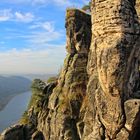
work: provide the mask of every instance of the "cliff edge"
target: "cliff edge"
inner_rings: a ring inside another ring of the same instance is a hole
[[[139,1],[131,0],[92,0],[91,6],[91,16],[83,11],[76,9],[68,9],[66,13],[66,29],[67,41],[66,48],[68,53],[64,62],[63,68],[56,81],[46,84],[38,80],[38,87],[34,86],[36,92],[32,97],[38,97],[35,103],[30,103],[30,105],[26,115],[26,120],[5,131],[1,135],[0,140],[139,140],[140,138],[140,57],[140,30],[139,17],[140,13],[139,8]],[[136,12],[135,5],[138,10]],[[43,85],[40,90],[40,85]]]

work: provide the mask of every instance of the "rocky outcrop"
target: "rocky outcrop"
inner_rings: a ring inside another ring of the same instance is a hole
[[[140,0],[136,0],[136,9],[139,19],[140,22]]]
[[[47,109],[48,111],[46,115],[46,109],[42,112],[39,114],[39,118],[43,118],[45,117],[45,120],[41,119],[39,119],[39,122],[38,129],[43,132],[44,135],[46,140],[49,139],[53,140],[58,139],[70,139],[68,140],[80,139],[77,126],[79,118],[79,114],[81,105],[84,97],[85,97],[86,93],[86,87],[88,79],[86,67],[87,65],[88,55],[90,43],[91,33],[91,22],[90,15],[87,14],[81,11],[74,9],[69,9],[66,14],[66,18],[67,40],[67,45],[66,47],[68,54],[64,62],[64,66],[60,74],[57,85],[50,97]]]
[[[67,40],[67,44],[66,48],[68,53],[66,58],[64,62],[64,66],[61,72],[57,82],[55,85],[51,83],[44,88],[44,84],[44,83],[39,80],[35,80],[32,85],[33,91],[33,95],[29,105],[29,109],[27,112],[28,115],[24,115],[29,118],[23,119],[27,122],[26,126],[30,125],[32,129],[26,129],[33,132],[28,134],[28,138],[33,140],[42,134],[45,140],[54,140],[63,139],[76,140],[80,139],[81,135],[81,130],[83,129],[83,125],[80,125],[80,109],[84,98],[86,94],[86,87],[88,80],[87,69],[86,69],[88,58],[88,54],[91,41],[91,16],[77,9],[68,9],[66,15],[66,22]],[[15,140],[15,137],[11,138]],[[43,92],[41,92],[43,88]]]
[[[89,127],[89,123],[85,123],[85,129],[84,139],[111,139],[111,140],[115,139],[119,140],[123,138],[123,140],[129,139],[129,132],[125,126],[128,118],[126,117],[127,111],[125,108],[125,101],[130,99],[139,97],[139,89],[140,91],[139,82],[140,75],[139,68],[139,62],[140,58],[139,56],[140,52],[139,48],[140,44],[139,34],[140,36],[140,28],[138,20],[134,6],[135,6],[135,1],[130,1],[126,0],[120,1],[105,0],[103,1],[93,0],[92,3],[92,39],[91,48],[88,65],[88,71],[90,79],[89,79],[87,96],[93,98],[88,100],[90,105],[87,110],[85,118],[85,122],[89,120],[93,127]],[[92,89],[93,84],[95,87],[95,82],[99,85]],[[93,108],[89,109],[91,105]]]
[[[37,129],[36,131],[34,127],[33,129],[33,126],[17,124],[17,125],[12,126],[5,130],[4,131],[0,136],[0,140],[44,140],[44,136],[43,135],[41,131],[40,133]]]
[[[24,140],[24,126],[22,125],[17,125],[13,126],[5,130],[0,136],[0,140]]]
[[[46,85],[44,82],[37,80],[33,86],[35,93],[31,101],[27,115],[28,119],[24,119],[28,122],[20,125],[24,130],[19,128],[19,132],[14,130],[13,128],[2,134],[3,139],[0,140],[9,140],[5,138],[13,133],[13,136],[10,140],[21,140],[19,136],[23,135],[23,140],[121,140],[136,140],[140,139],[140,26],[137,12],[139,15],[139,1],[131,0],[92,0],[91,6],[91,16],[80,10],[76,9],[68,9],[66,15],[66,23],[67,43],[66,48],[68,53],[62,70],[55,82],[50,83]],[[135,8],[136,3],[137,13]]]

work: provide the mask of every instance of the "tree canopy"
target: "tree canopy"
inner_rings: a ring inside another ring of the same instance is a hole
[[[87,12],[91,12],[90,6],[91,8],[91,2],[87,3],[89,4],[83,6],[82,9],[83,10]]]

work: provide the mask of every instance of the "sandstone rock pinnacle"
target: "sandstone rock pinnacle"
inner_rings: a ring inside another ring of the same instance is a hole
[[[0,137],[0,140],[139,140],[140,138],[140,25],[139,20],[140,12],[139,7],[140,0],[92,0],[91,7],[91,15],[84,12],[84,11],[77,9],[68,9],[66,13],[66,25],[65,23],[67,40],[66,45],[67,55],[62,70],[59,75],[58,80],[53,83],[48,84],[40,93],[41,96],[33,107],[33,108],[37,107],[37,113],[29,113],[29,111],[34,112],[31,107],[27,112],[33,117],[28,118],[30,123],[24,124],[19,124],[9,129],[4,131]],[[35,122],[30,118],[34,118]]]

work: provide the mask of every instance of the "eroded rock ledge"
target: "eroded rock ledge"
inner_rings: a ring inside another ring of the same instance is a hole
[[[140,60],[140,26],[138,17],[139,15],[139,1],[131,0],[92,0],[91,16],[80,10],[76,9],[68,9],[66,15],[66,25],[67,41],[66,48],[68,53],[62,70],[57,81],[53,83],[47,84],[45,88],[37,92],[41,95],[36,105],[32,106],[28,111],[29,116],[27,124],[14,126],[14,127],[3,132],[0,140],[139,140],[140,138]],[[33,112],[35,111],[37,106],[37,112]],[[137,13],[135,8],[136,3]]]

